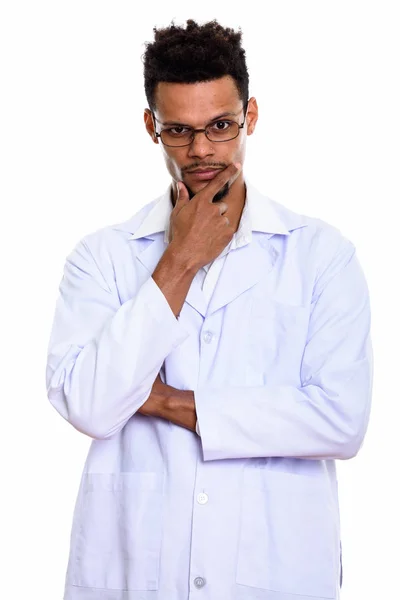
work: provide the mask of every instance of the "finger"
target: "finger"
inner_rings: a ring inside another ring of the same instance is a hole
[[[190,201],[188,191],[184,183],[179,181],[178,183],[177,181],[177,197],[175,205],[175,207],[178,207],[178,210]]]
[[[200,198],[206,198],[210,202],[212,202],[214,197],[221,188],[229,181],[233,182],[239,174],[241,170],[241,163],[231,163],[210,181],[205,188],[195,195]]]
[[[228,207],[227,203],[220,201],[218,204],[218,208],[220,212],[221,216],[222,215],[227,211]]]

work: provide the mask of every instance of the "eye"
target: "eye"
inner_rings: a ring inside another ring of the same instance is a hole
[[[181,126],[174,126],[176,127],[169,128],[165,130],[165,131],[174,136],[179,136],[186,135],[189,131],[190,133],[191,129],[187,127]]]
[[[218,131],[225,131],[231,126],[232,122],[230,121],[218,121],[214,123],[211,126],[212,129]]]

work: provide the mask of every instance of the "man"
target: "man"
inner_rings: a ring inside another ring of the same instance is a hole
[[[93,438],[82,476],[74,514],[64,599],[69,600],[338,600],[342,576],[339,508],[335,459],[350,459],[358,453],[366,432],[371,403],[372,359],[368,289],[352,243],[333,227],[318,219],[297,214],[258,192],[243,175],[246,139],[255,129],[258,114],[257,101],[248,95],[248,76],[240,34],[213,21],[200,26],[190,19],[185,26],[155,30],[154,42],[147,44],[144,60],[145,90],[149,106],[143,115],[147,132],[163,153],[172,182],[164,195],[148,203],[128,221],[93,232],[79,242],[66,260],[50,341],[46,376],[48,396],[55,409],[78,430]]]

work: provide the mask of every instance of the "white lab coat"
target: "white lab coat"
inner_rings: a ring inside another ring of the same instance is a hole
[[[373,363],[370,336],[370,309],[367,285],[351,242],[322,220],[296,214],[258,192],[246,179],[252,229],[251,242],[228,252],[208,303],[198,279],[194,278],[178,320],[151,275],[166,247],[163,224],[171,211],[169,190],[127,221],[86,235],[67,257],[50,339],[46,373],[48,398],[57,411],[77,429],[93,438],[83,471],[72,523],[70,552],[65,585],[65,600],[339,600],[341,565],[340,523],[335,459],[354,458],[362,444],[370,415]],[[165,382],[179,389],[193,390],[201,436],[162,419],[136,413],[148,397],[159,370]]]

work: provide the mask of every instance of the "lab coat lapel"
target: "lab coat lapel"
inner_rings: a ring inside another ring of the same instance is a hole
[[[244,292],[255,285],[261,279],[266,277],[273,268],[279,255],[279,253],[270,242],[269,239],[273,234],[264,234],[257,236],[253,234],[253,238],[252,242],[246,245],[230,251],[226,257],[226,261],[222,269],[208,308],[208,316],[233,301]]]
[[[234,300],[241,294],[256,284],[261,278],[265,278],[273,268],[277,260],[279,253],[269,240],[273,234],[262,234],[258,236],[253,234],[253,242],[230,251],[227,256],[208,306],[198,278],[194,277],[185,300],[188,304],[204,317],[213,313]],[[147,240],[147,245],[138,255],[138,259],[152,275],[166,247],[161,234],[155,236],[154,240]]]
[[[147,246],[138,254],[137,258],[152,275],[160,259],[166,248],[166,245],[164,241],[164,233],[156,234],[153,240],[147,240]],[[194,277],[190,287],[185,301],[204,317],[205,317],[207,308],[207,303],[198,278]]]

